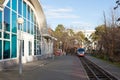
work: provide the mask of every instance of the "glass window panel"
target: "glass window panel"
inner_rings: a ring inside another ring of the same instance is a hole
[[[23,30],[23,26],[25,25],[22,24],[17,24],[18,26],[18,30]]]
[[[2,37],[2,33],[0,31],[0,39]]]
[[[0,59],[2,59],[2,40],[0,40]]]
[[[26,4],[27,3],[23,2],[23,15],[26,19]]]
[[[11,43],[12,50],[11,57],[13,58],[17,57],[17,36],[12,34],[12,45]]]
[[[30,22],[28,20],[28,33],[30,33]]]
[[[3,58],[6,59],[10,58],[10,41],[4,41],[4,47],[3,54]]]
[[[28,15],[28,20],[30,20],[30,7],[28,5],[27,9]]]
[[[18,30],[21,30],[21,25],[18,24]]]
[[[41,36],[38,26],[37,28],[37,39],[40,40],[41,40]]]
[[[34,35],[36,35],[36,25],[34,25]]]
[[[21,16],[22,14],[22,0],[18,0],[18,12]]]
[[[12,0],[12,9],[16,11],[17,11],[17,0]]]
[[[9,9],[6,7],[5,6],[4,13],[4,26],[5,30],[4,28],[5,31],[10,31],[10,9]]]
[[[34,54],[35,56],[37,51],[36,50],[36,40],[34,40]]]
[[[31,22],[31,34],[33,34],[34,30],[34,26]]]
[[[40,43],[41,42],[37,41],[37,55],[41,55],[41,48]]]
[[[10,4],[11,0],[9,0],[7,4],[8,7],[10,7]]]
[[[28,31],[26,29],[26,19],[24,19],[24,23],[23,28],[24,32]]]
[[[16,33],[17,31],[17,23],[16,25],[17,21],[17,16],[15,12],[12,12],[12,32]]]
[[[39,40],[41,40],[41,35],[39,33],[37,36],[38,41]]]
[[[10,39],[10,34],[6,33],[4,33],[4,38],[6,39]]]
[[[36,24],[36,16],[34,14],[34,24]]]
[[[33,10],[31,10],[31,22],[33,22],[34,15],[33,14]]]
[[[34,39],[37,39],[36,35],[34,35]]]
[[[0,10],[0,29],[2,29],[2,12]]]
[[[28,44],[30,45],[28,45],[29,49],[28,48],[29,52],[29,55],[32,55],[32,42],[30,40]]]

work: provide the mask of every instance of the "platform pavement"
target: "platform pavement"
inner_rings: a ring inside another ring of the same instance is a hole
[[[86,55],[86,59],[87,58],[93,62],[97,65],[99,65],[102,69],[106,71],[115,77],[119,80],[120,80],[120,67],[114,65],[109,63],[109,62],[104,61],[100,59],[93,57],[89,55]]]
[[[40,61],[32,62],[28,63],[23,66],[23,71],[22,75],[19,75],[18,68],[18,67],[13,68],[8,70],[2,71],[0,73],[0,80],[89,80],[87,74],[86,74],[80,61],[78,58],[79,57],[73,56],[58,56],[60,57],[55,57],[54,60],[52,59],[38,60]]]

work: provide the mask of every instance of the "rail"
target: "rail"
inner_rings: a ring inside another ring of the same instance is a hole
[[[82,63],[82,64],[85,69],[90,80],[118,80],[116,78],[102,69],[97,65],[92,62],[86,58],[84,57],[80,57],[80,59]]]

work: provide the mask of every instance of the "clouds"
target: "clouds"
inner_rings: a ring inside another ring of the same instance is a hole
[[[43,7],[48,23],[48,24],[52,25],[52,28],[55,28],[58,24],[62,24],[68,27],[68,28],[79,29],[87,28],[87,29],[92,27],[90,26],[94,26],[95,25],[86,22],[80,21],[83,20],[79,18],[81,17],[77,15],[73,12],[75,11],[73,8],[69,7],[56,7],[45,5],[43,5]]]
[[[92,27],[95,25],[82,21],[84,19],[81,19],[80,15],[78,16],[79,15],[74,13],[75,11],[75,9],[70,7],[57,7],[45,5],[43,5],[43,7],[48,23],[48,24],[52,25],[52,28],[55,28],[58,24],[62,24],[66,26],[68,28],[77,29],[75,30],[84,29],[94,29]]]
[[[49,18],[62,19],[74,19],[79,18],[79,16],[72,13],[75,11],[71,8],[63,7],[65,8],[58,8],[51,6],[45,6],[45,4],[43,8],[45,8],[44,11],[45,9],[45,13],[48,19]]]
[[[75,21],[71,23],[74,25],[78,25],[82,27],[90,27],[95,25],[85,22]]]
[[[71,24],[66,28],[70,28],[74,30],[79,30],[77,31],[82,30],[94,30],[95,25],[93,24],[81,21],[75,21],[71,22]]]
[[[66,26],[64,27],[70,27],[72,24],[73,28],[74,26],[79,28],[80,27],[85,27],[87,29],[89,28],[94,29],[97,25],[102,24],[103,24],[103,19],[101,19],[103,16],[103,9],[106,13],[110,7],[112,5],[113,5],[114,0],[106,1],[108,0],[102,0],[104,1],[98,0],[99,1],[93,0],[94,1],[88,0],[80,0],[76,1],[72,0],[51,0],[53,1],[49,0],[40,0],[45,14],[46,15],[46,19],[48,24],[52,25],[52,27],[56,27],[58,24],[62,24]]]

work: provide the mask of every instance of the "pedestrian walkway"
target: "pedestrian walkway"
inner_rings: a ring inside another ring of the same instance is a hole
[[[106,71],[115,77],[119,80],[120,80],[120,67],[118,67],[105,61],[101,60],[91,56],[86,55],[86,59],[87,58],[96,64],[99,65],[102,69]]]
[[[0,74],[0,80],[89,80],[87,75],[79,59],[77,58],[79,57],[73,56],[57,56],[59,57],[55,57],[54,60],[52,58],[50,59],[41,60],[33,62],[28,63],[23,66],[23,71],[22,75],[19,75],[18,67],[12,68],[14,69],[9,69],[5,71],[1,71]]]

